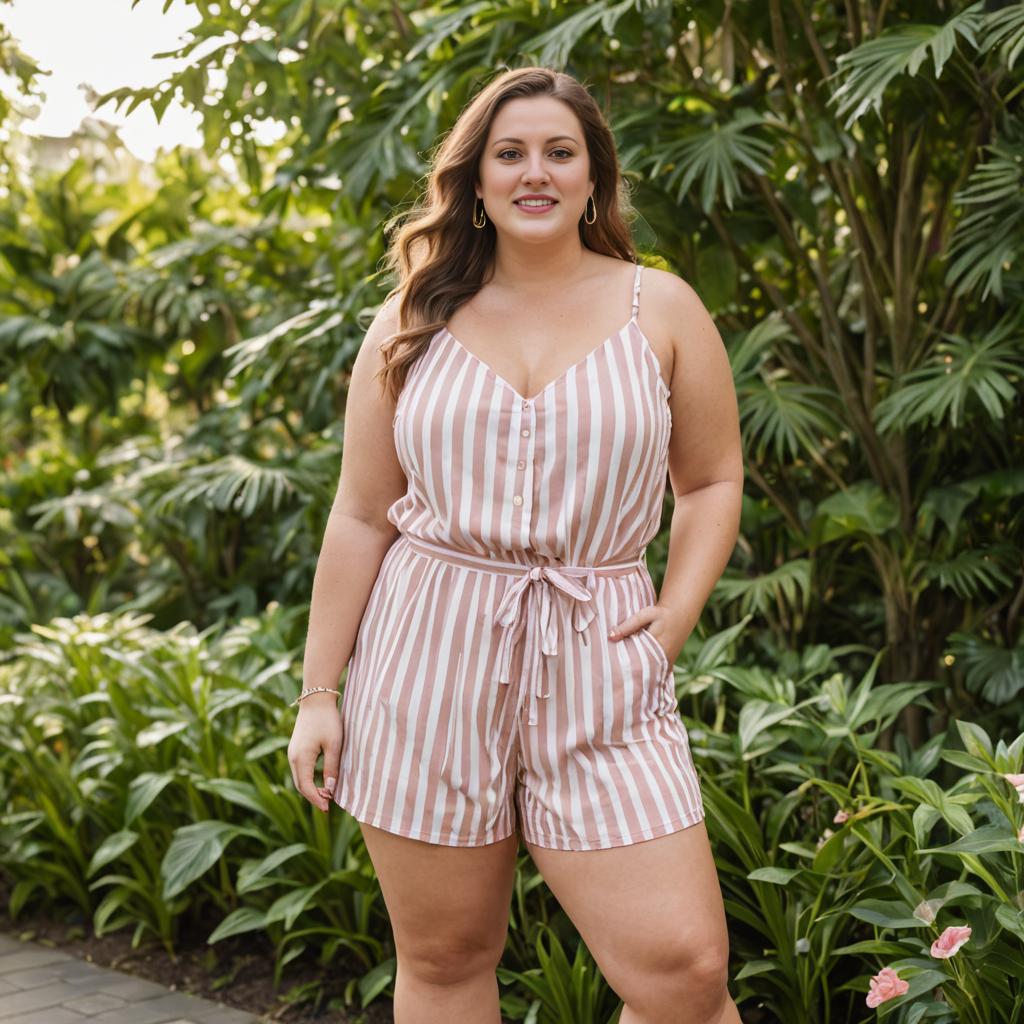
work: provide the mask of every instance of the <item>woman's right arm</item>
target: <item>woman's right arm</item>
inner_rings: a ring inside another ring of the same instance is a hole
[[[313,581],[303,665],[303,687],[338,687],[342,669],[349,662],[368,599],[386,552],[399,534],[385,516],[390,505],[406,492],[407,482],[396,455],[393,439],[394,401],[382,392],[375,373],[384,365],[379,344],[397,332],[397,298],[381,310],[369,328],[353,364],[345,407],[340,479],[323,538]],[[341,753],[341,725],[336,694],[320,692],[309,695],[299,703],[288,755],[296,788],[313,804],[326,812],[334,785],[326,779],[337,780]],[[322,750],[325,787],[315,786],[315,765]]]

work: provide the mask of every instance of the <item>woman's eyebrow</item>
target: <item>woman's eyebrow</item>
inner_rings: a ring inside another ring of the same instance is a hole
[[[522,145],[526,145],[523,139],[508,137],[504,137],[493,141],[492,146],[504,142],[512,142]],[[555,135],[547,139],[544,143],[548,143],[562,139],[567,139],[573,142],[578,142],[572,135]]]

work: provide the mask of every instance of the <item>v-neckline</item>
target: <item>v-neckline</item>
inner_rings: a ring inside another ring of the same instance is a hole
[[[532,397],[525,396],[486,362],[474,353],[445,325],[442,329],[448,338],[470,359],[481,367],[521,402],[533,403],[542,398],[546,393],[568,377],[576,370],[595,357],[614,340],[621,337],[623,332],[629,328],[637,319],[637,314],[633,314],[623,325],[603,340],[585,355],[561,372],[544,386]]]

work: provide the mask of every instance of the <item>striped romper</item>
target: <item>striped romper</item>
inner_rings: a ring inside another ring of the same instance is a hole
[[[357,820],[400,835],[450,847],[493,844],[515,832],[539,847],[584,851],[625,845],[677,831],[704,818],[700,787],[676,697],[673,668],[660,644],[646,627],[614,642],[607,637],[610,626],[658,599],[643,554],[660,528],[672,414],[658,359],[638,323],[641,266],[637,264],[631,317],[622,327],[529,399],[521,394],[442,327],[411,368],[396,405],[393,440],[409,486],[386,514],[401,534],[387,551],[368,599],[349,663],[342,698],[342,761],[333,799]]]

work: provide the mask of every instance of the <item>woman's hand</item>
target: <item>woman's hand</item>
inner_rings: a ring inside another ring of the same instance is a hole
[[[320,692],[305,697],[299,705],[288,750],[288,758],[295,787],[311,804],[326,813],[329,809],[339,774],[342,743],[342,729],[336,694]],[[321,751],[323,755],[322,773],[325,780],[322,786],[316,785],[315,770]]]
[[[674,665],[691,630],[681,635],[670,611],[663,606],[656,604],[642,608],[617,624],[613,625],[609,632],[609,639],[619,640],[634,633],[642,627],[646,627],[656,641],[662,648],[670,665]]]

